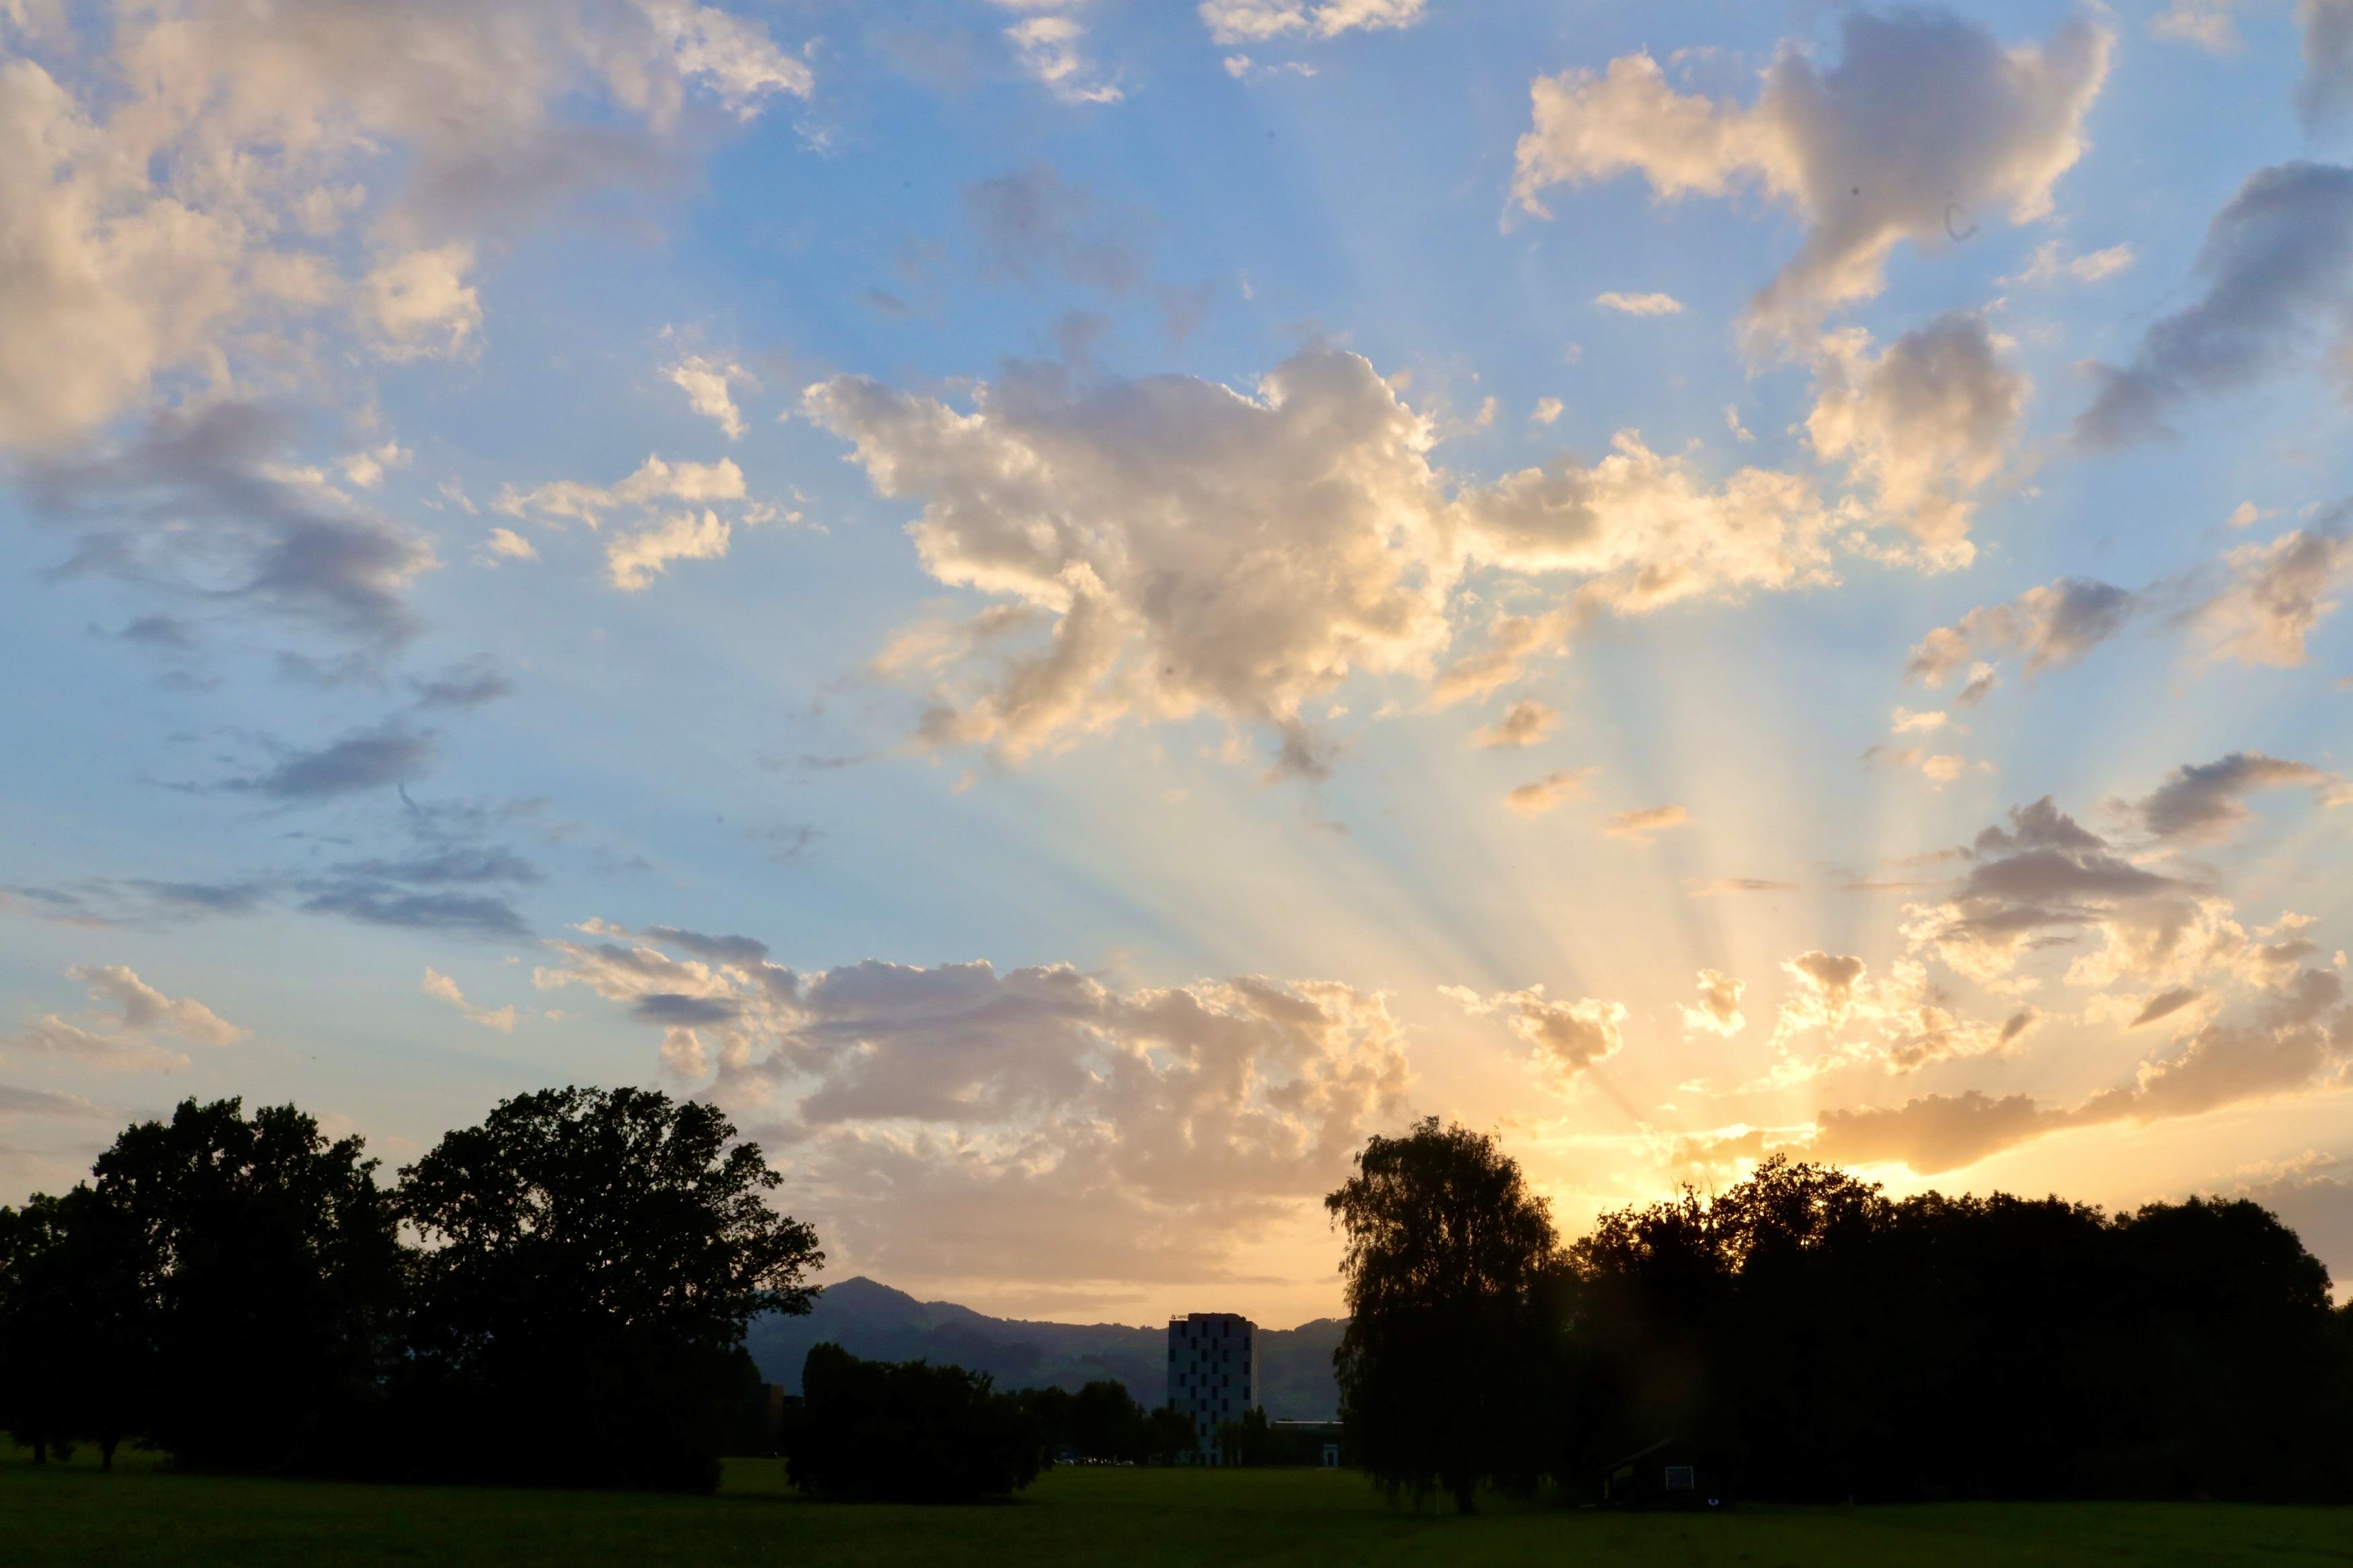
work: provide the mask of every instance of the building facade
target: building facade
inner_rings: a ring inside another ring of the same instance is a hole
[[[1167,1405],[1192,1418],[1196,1434],[1196,1462],[1215,1465],[1223,1459],[1216,1440],[1219,1425],[1239,1420],[1260,1403],[1259,1349],[1255,1323],[1235,1313],[1193,1313],[1169,1320],[1167,1345]]]

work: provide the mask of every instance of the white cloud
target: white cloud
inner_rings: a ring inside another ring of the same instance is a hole
[[[218,1047],[247,1038],[248,1031],[229,1023],[194,997],[171,998],[144,981],[127,965],[77,965],[66,972],[103,1011],[90,1011],[78,1023],[50,1013],[0,1038],[0,1047],[20,1053],[72,1058],[100,1067],[125,1069],[171,1070],[190,1066],[186,1054],[156,1044],[159,1037]]]
[[[577,521],[598,530],[607,515],[624,510],[639,521],[638,529],[611,536],[606,546],[608,580],[624,592],[644,591],[673,561],[723,558],[728,552],[734,524],[757,524],[797,515],[749,499],[743,472],[733,461],[668,463],[655,454],[618,483],[605,487],[568,480],[549,482],[526,491],[506,486],[494,504],[499,510],[514,517],[536,516],[543,521]],[[491,549],[501,556],[516,553],[501,536],[509,531],[495,531]],[[687,502],[684,510],[664,510],[664,502]]]
[[[1589,1067],[1617,1055],[1623,1047],[1622,1027],[1628,1010],[1623,1004],[1587,998],[1569,1004],[1546,998],[1542,984],[1523,990],[1483,996],[1464,987],[1442,986],[1440,992],[1475,1016],[1505,1014],[1512,1032],[1534,1049],[1538,1065],[1564,1081],[1574,1079]]]
[[[1543,426],[1549,426],[1556,422],[1565,411],[1565,405],[1561,399],[1546,396],[1538,399],[1530,416],[1532,422]]]
[[[2134,247],[2126,242],[2094,252],[2067,257],[2060,241],[2051,239],[2035,247],[2025,269],[1999,280],[2005,285],[2038,285],[2062,280],[2090,284],[2101,283],[2127,270],[2137,258]]]
[[[1540,743],[1549,737],[1560,716],[1557,711],[1539,702],[1525,700],[1514,702],[1494,725],[1483,728],[1472,735],[1471,744],[1485,749],[1516,749]]]
[[[334,316],[353,322],[360,343],[396,360],[463,351],[480,336],[481,301],[470,272],[478,236],[522,222],[584,185],[642,178],[659,158],[691,96],[708,96],[744,119],[775,94],[807,95],[809,73],[748,20],[684,0],[534,0],[488,7],[462,0],[291,0],[261,8],[232,0],[92,0],[74,26],[19,35],[0,75],[0,248],[16,258],[0,285],[0,445],[47,447],[84,437],[172,379],[220,390],[300,374],[287,342]]]
[[[2083,154],[2083,121],[2106,77],[2114,34],[2099,22],[2078,18],[2041,44],[2003,45],[1975,23],[1925,8],[1884,16],[1853,11],[1842,17],[1840,63],[1825,74],[1801,47],[1786,46],[1765,73],[1758,97],[1747,106],[1674,92],[1651,56],[1621,56],[1602,73],[1573,69],[1533,83],[1534,126],[1519,142],[1513,195],[1527,212],[1548,216],[1541,196],[1550,187],[1640,172],[1662,198],[1726,195],[1747,184],[1796,208],[1807,224],[1799,254],[1752,303],[1751,324],[1775,337],[1801,341],[1826,310],[1880,292],[1886,258],[1900,243],[1940,248],[1959,224],[1999,207],[2019,225],[2047,216],[2056,182]]]
[[[1089,8],[1090,0],[993,0],[1001,9],[1023,14],[1023,18],[1004,31],[1022,70],[1064,102],[1075,104],[1108,104],[1121,101],[1124,95],[1115,81],[1099,76],[1082,47],[1088,31],[1079,16]]]
[[[1614,291],[1607,291],[1596,296],[1594,303],[1601,309],[1638,317],[1653,317],[1683,312],[1684,306],[1669,294],[1655,292],[1634,294]]]
[[[1582,794],[1597,769],[1587,767],[1556,771],[1531,783],[1515,787],[1507,793],[1504,803],[1513,810],[1523,816],[1541,815]]]
[[[1331,37],[1354,30],[1402,29],[1421,20],[1428,0],[1201,0],[1197,11],[1217,44],[1223,46],[1265,42],[1295,34]]]
[[[501,1032],[512,1033],[517,1018],[517,1010],[512,1004],[491,1010],[469,1004],[455,979],[428,967],[424,972],[422,989],[427,994],[448,1003],[470,1022]]]
[[[732,361],[690,353],[668,370],[668,380],[685,393],[695,413],[713,420],[731,439],[742,437],[745,426],[733,395],[733,388],[738,384],[756,391],[758,383],[746,369]]]
[[[1883,519],[1915,535],[1931,565],[1968,565],[1976,552],[1967,538],[1972,516],[1971,494],[1999,475],[2013,445],[2031,385],[2024,374],[2003,363],[1999,353],[2007,344],[1991,334],[1978,315],[1952,311],[1906,333],[1873,358],[1868,334],[1858,327],[1825,338],[1817,365],[1817,400],[1806,425],[1810,442],[1824,459],[1846,464],[1850,485],[1869,487]]]
[[[2307,640],[2316,626],[2339,606],[2334,596],[2353,578],[2353,534],[2337,525],[2307,531],[2290,531],[2266,542],[2236,547],[2224,554],[2225,584],[2192,612],[2193,629],[2211,657],[2251,666],[2297,668],[2307,661]]]

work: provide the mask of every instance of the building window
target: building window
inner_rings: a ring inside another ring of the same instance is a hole
[[[1695,1489],[1694,1468],[1689,1466],[1669,1466],[1664,1468],[1664,1489],[1670,1491],[1688,1491]]]

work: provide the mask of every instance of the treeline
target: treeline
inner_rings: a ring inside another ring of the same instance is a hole
[[[1671,1441],[1731,1496],[1792,1500],[2197,1497],[2319,1500],[2353,1498],[2353,1308],[2331,1310],[2327,1271],[2274,1215],[2248,1201],[2193,1200],[2112,1215],[2057,1198],[1892,1197],[1843,1172],[1776,1158],[1713,1199],[1695,1194],[1604,1215],[1585,1237],[1563,1246],[1544,1205],[1491,1139],[1430,1120],[1401,1138],[1372,1140],[1350,1181],[1326,1202],[1349,1243],[1344,1268],[1352,1318],[1337,1363],[1354,1449],[1392,1493],[1451,1495],[1466,1511],[1481,1484],[1530,1491],[1550,1479],[1573,1501],[1596,1497],[1608,1470],[1651,1445]]]
[[[130,1126],[96,1162],[90,1182],[0,1211],[0,1425],[40,1458],[88,1441],[111,1463],[119,1443],[144,1442],[190,1467],[396,1479],[707,1489],[761,1415],[761,1384],[741,1341],[754,1313],[807,1311],[821,1256],[811,1227],[774,1212],[764,1195],[781,1180],[715,1108],[643,1090],[565,1088],[505,1100],[479,1125],[452,1131],[386,1186],[357,1138],[332,1139],[291,1105],[244,1114],[240,1101],[182,1102],[169,1120]]]

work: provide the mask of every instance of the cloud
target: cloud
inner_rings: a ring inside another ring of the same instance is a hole
[[[2269,542],[2236,547],[2223,556],[2224,584],[2189,613],[2189,622],[2211,657],[2247,665],[2293,668],[2307,661],[2306,640],[2316,625],[2338,607],[2328,595],[2341,590],[2353,576],[2353,538],[2337,520],[2327,526],[2308,531],[2290,531]]]
[[[2101,283],[2129,269],[2137,258],[2135,247],[2126,242],[2093,252],[2067,257],[2060,241],[2051,240],[2037,247],[2022,271],[1998,280],[2005,286],[2036,286],[2063,280],[2088,284]]]
[[[1296,34],[1329,38],[1355,30],[1395,30],[1411,26],[1422,19],[1429,0],[1201,0],[1197,12],[1219,46],[1264,42]]]
[[[1401,1120],[1409,1077],[1403,1033],[1378,996],[1333,983],[1244,977],[1122,990],[1059,964],[999,973],[985,962],[921,968],[869,961],[801,977],[738,946],[721,956],[672,957],[650,931],[628,942],[554,942],[554,961],[533,976],[543,988],[579,985],[635,1010],[660,1033],[664,1068],[707,1090],[783,1159],[794,1183],[786,1194],[864,1267],[891,1267],[903,1277],[1169,1279],[1219,1277],[1237,1247],[1279,1224],[1301,1221],[1344,1175],[1366,1134]],[[714,1020],[674,1023],[664,1013]]]
[[[1918,745],[1894,747],[1875,744],[1865,751],[1862,757],[1865,764],[1905,770],[1916,770],[1939,787],[1960,778],[1968,769],[1967,758],[1954,753],[1938,753]]]
[[[2300,357],[2307,346],[2330,339],[2339,357],[2353,342],[2353,168],[2298,162],[2268,167],[2251,175],[2211,223],[2194,269],[2205,287],[2196,301],[2149,324],[2135,358],[2124,367],[2096,365],[2098,392],[2073,426],[2073,440],[2086,449],[2107,449],[2175,434],[2167,421],[2192,400],[2242,389]]]
[[[810,73],[753,22],[686,0],[545,0],[493,7],[441,0],[386,6],[362,0],[295,0],[264,8],[216,0],[78,7],[76,27],[16,34],[0,86],[0,247],[15,259],[0,289],[0,446],[55,448],[88,436],[172,379],[225,384],[285,376],[288,342],[343,319],[359,347],[396,359],[459,351],[479,339],[482,307],[470,275],[476,235],[523,220],[585,186],[642,179],[661,163],[689,100],[711,100],[743,120],[776,94],[807,96]]]
[[[1945,729],[1950,717],[1945,710],[1936,710],[1915,711],[1899,705],[1894,709],[1891,721],[1891,732],[1895,734],[1929,733]]]
[[[509,560],[533,560],[537,558],[537,551],[529,540],[503,526],[492,528],[485,546],[488,554],[482,558],[483,563],[491,564]]]
[[[1124,226],[1102,213],[1089,191],[1064,181],[1050,165],[1039,164],[962,187],[964,212],[977,238],[984,267],[994,275],[1027,284],[1038,284],[1053,276],[1113,293],[1131,291],[1144,281],[1149,269],[1148,251]]]
[[[485,655],[471,660],[449,667],[438,676],[412,684],[419,709],[443,708],[470,710],[513,694],[513,682]]]
[[[1608,836],[1625,839],[1639,845],[1647,845],[1656,834],[1683,826],[1688,821],[1688,811],[1679,805],[1664,805],[1657,806],[1616,813],[1605,820],[1601,830]]]
[[[2149,26],[2155,36],[2191,43],[2217,55],[2233,52],[2243,45],[2232,14],[2238,0],[2171,0],[2166,10],[2152,19]]]
[[[118,964],[75,965],[65,973],[82,986],[100,1010],[84,1014],[79,1024],[51,1013],[0,1038],[0,1047],[20,1053],[72,1058],[98,1067],[125,1069],[171,1070],[190,1065],[187,1055],[155,1044],[159,1037],[219,1048],[246,1038],[249,1031],[229,1023],[194,997],[171,998],[144,981],[128,966]]]
[[[2194,986],[2176,986],[2151,995],[2126,1025],[2126,1028],[2138,1028],[2177,1015],[2180,1010],[2202,1000],[2207,993]]]
[[[1004,31],[1023,72],[1049,89],[1060,100],[1070,104],[1108,104],[1121,101],[1124,95],[1114,80],[1100,78],[1082,48],[1087,29],[1078,16],[1087,9],[1088,0],[993,0],[1002,10],[1029,14]]]
[[[2134,593],[2105,583],[2077,578],[2063,578],[2025,591],[2010,602],[1971,610],[1952,626],[1935,628],[1911,650],[1905,668],[1905,678],[1936,688],[1955,672],[1986,657],[2021,657],[2029,678],[2071,665],[2121,629],[2138,607]],[[1972,668],[1969,684],[1975,689],[1979,678]]]
[[[325,799],[410,783],[423,776],[436,756],[433,732],[412,730],[396,721],[351,732],[316,751],[291,754],[262,775],[232,781],[227,787],[257,793],[283,800]]]
[[[425,970],[422,987],[427,994],[448,1002],[470,1022],[505,1033],[512,1033],[517,1016],[515,1007],[510,1005],[495,1009],[481,1008],[469,1004],[457,983],[450,977],[428,967]]]
[[[157,416],[133,440],[94,455],[36,461],[25,470],[28,497],[41,516],[76,529],[81,542],[60,572],[108,575],[198,608],[255,612],[326,634],[389,648],[409,638],[418,625],[406,595],[414,580],[437,564],[429,546],[411,531],[351,500],[315,474],[281,461],[295,428],[288,416],[253,405],[231,402]]]
[[[1628,1011],[1624,1005],[1587,997],[1574,1003],[1556,1002],[1545,996],[1543,985],[1484,996],[1463,987],[1441,987],[1440,992],[1473,1016],[1506,1015],[1512,1032],[1534,1049],[1538,1063],[1564,1081],[1573,1079],[1594,1064],[1615,1056],[1623,1047],[1621,1027]]]
[[[2309,764],[2257,752],[2234,752],[2210,763],[2183,765],[2133,807],[2142,827],[2156,838],[2189,844],[2217,844],[2228,840],[2252,815],[2244,797],[2260,790],[2292,785],[2314,785],[2324,802],[2353,801],[2345,783]]]
[[[1739,1007],[1746,984],[1712,969],[1701,969],[1697,975],[1698,1005],[1682,1006],[1681,1014],[1685,1033],[1711,1033],[1727,1038],[1741,1032],[1746,1021]]]
[[[1556,422],[1565,411],[1565,405],[1559,398],[1547,396],[1539,398],[1530,415],[1531,421],[1541,426],[1549,426]]]
[[[1635,294],[1609,291],[1596,296],[1594,303],[1601,309],[1638,317],[1653,317],[1683,312],[1684,306],[1670,295],[1655,292]]]
[[[1902,242],[1936,249],[1949,243],[1953,224],[1998,206],[2017,225],[2039,220],[2050,212],[2053,186],[2084,153],[2083,122],[2106,76],[2114,33],[2089,18],[2066,23],[2045,43],[2006,47],[1978,25],[1940,10],[1915,9],[1883,15],[1851,11],[1841,21],[1841,62],[1825,74],[1799,47],[1784,46],[1749,106],[1675,93],[1651,56],[1621,56],[1602,73],[1573,69],[1533,83],[1533,127],[1518,142],[1513,196],[1526,212],[1548,217],[1541,195],[1549,188],[1641,173],[1660,197],[1723,196],[1746,184],[1797,209],[1806,226],[1799,252],[1751,303],[1750,326],[1774,336],[1799,340],[1827,310],[1879,293],[1888,256]]]
[[[755,391],[760,386],[756,378],[741,365],[728,359],[690,353],[667,370],[667,379],[685,394],[692,411],[715,422],[731,440],[742,437],[745,426],[732,392],[738,385]]]
[[[2304,72],[2296,91],[2296,105],[2308,133],[2314,133],[2342,117],[2348,105],[2353,105],[2353,5],[2345,0],[2298,0],[2295,15],[2300,32]]]
[[[1582,794],[1597,768],[1587,767],[1555,772],[1529,784],[1514,787],[1506,794],[1505,804],[1521,816],[1534,816],[1551,811],[1567,800]]]
[[[653,454],[630,474],[609,487],[560,479],[524,491],[507,486],[494,503],[499,510],[518,518],[534,515],[545,521],[578,521],[596,531],[615,510],[628,512],[641,523],[635,531],[617,533],[605,544],[608,581],[622,592],[642,592],[675,561],[725,558],[736,522],[752,525],[798,516],[749,499],[742,469],[730,458],[712,463],[669,462]],[[684,510],[665,510],[665,502],[687,502]]]
[[[1955,310],[1906,332],[1874,358],[1869,334],[1857,327],[1824,338],[1817,365],[1817,398],[1807,423],[1808,437],[1822,459],[1845,465],[1850,486],[1870,488],[1881,516],[1915,537],[1935,566],[1966,566],[1975,554],[1967,538],[1972,518],[1971,494],[2000,474],[2014,444],[2031,383],[2000,359],[2006,342],[1992,335],[1978,314]]]
[[[1549,736],[1558,721],[1558,711],[1536,701],[1525,700],[1514,702],[1496,723],[1475,731],[1471,738],[1471,744],[1484,749],[1519,749],[1544,742]]]

